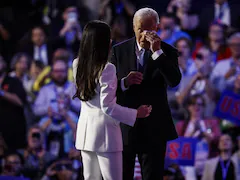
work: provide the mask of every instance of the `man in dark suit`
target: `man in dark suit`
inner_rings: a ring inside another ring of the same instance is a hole
[[[240,9],[239,3],[235,2],[234,1],[230,2],[227,0],[215,0],[215,3],[207,4],[205,8],[204,7],[202,11],[200,14],[200,20],[198,28],[199,34],[204,38],[207,36],[210,24],[214,21],[217,21],[227,26],[232,29],[236,30],[240,28],[240,14],[239,7]]]
[[[64,45],[64,41],[61,39],[51,39],[53,40],[48,39],[45,31],[42,27],[38,26],[35,26],[31,31],[31,42],[21,42],[20,45],[19,51],[25,52],[29,54],[33,59],[37,60],[42,61],[44,65],[51,65],[52,63],[52,56],[57,47],[60,48],[66,47]]]
[[[135,37],[113,47],[113,52],[112,61],[115,65],[117,70],[118,82],[117,98],[119,104],[132,108],[137,108],[142,104],[147,104],[152,105],[152,112],[148,118],[138,120],[133,128],[126,125],[121,124],[124,145],[123,156],[123,180],[133,180],[135,159],[137,153],[141,167],[142,175],[144,180],[159,180],[163,178],[164,161],[164,157],[166,149],[166,141],[177,138],[177,134],[173,123],[167,99],[167,87],[169,86],[174,87],[178,85],[181,79],[181,74],[178,65],[178,53],[176,49],[169,45],[161,41],[156,32],[158,28],[159,21],[159,17],[156,11],[150,8],[144,8],[137,11],[134,16],[133,22]]]

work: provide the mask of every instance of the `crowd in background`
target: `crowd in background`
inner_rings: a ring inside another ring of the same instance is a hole
[[[221,119],[214,116],[214,111],[223,92],[227,90],[240,95],[240,2],[236,0],[163,0],[159,1],[155,0],[86,0],[80,1],[68,0],[32,0],[23,7],[13,6],[0,6],[0,175],[5,176],[20,176],[35,179],[49,180],[54,179],[83,179],[82,172],[81,156],[74,146],[76,127],[81,105],[79,99],[72,99],[76,91],[72,74],[72,62],[77,55],[84,25],[90,20],[99,19],[111,24],[113,45],[134,36],[132,25],[133,16],[136,10],[141,7],[151,7],[158,11],[160,19],[158,34],[162,40],[176,47],[180,53],[178,61],[182,76],[181,83],[175,88],[168,88],[168,98],[177,131],[180,136],[198,138],[195,162],[194,166],[183,166],[174,165],[166,170],[166,179],[184,179],[188,180],[201,179],[205,180],[222,179],[221,163],[228,165],[227,179],[235,180],[240,179],[240,128],[226,119]],[[140,174],[137,170],[134,178],[141,179]]]

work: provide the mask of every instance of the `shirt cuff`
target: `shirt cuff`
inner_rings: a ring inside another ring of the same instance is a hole
[[[121,81],[121,87],[122,91],[126,91],[128,88],[125,87],[124,82],[124,80],[127,78],[122,78]]]
[[[161,48],[160,50],[156,51],[152,54],[152,59],[155,60],[161,55],[163,54],[163,52]]]

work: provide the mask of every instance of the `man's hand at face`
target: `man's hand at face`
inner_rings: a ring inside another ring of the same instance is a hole
[[[146,40],[150,43],[150,49],[152,52],[153,53],[161,49],[161,41],[160,37],[155,33],[157,32],[149,31],[144,31],[144,34],[143,35]]]

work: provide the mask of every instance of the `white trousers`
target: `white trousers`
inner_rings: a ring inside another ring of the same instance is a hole
[[[83,164],[83,170],[84,180],[102,180],[102,176],[104,180],[122,180],[122,152],[102,152],[104,153],[85,151],[81,151],[82,160]]]

